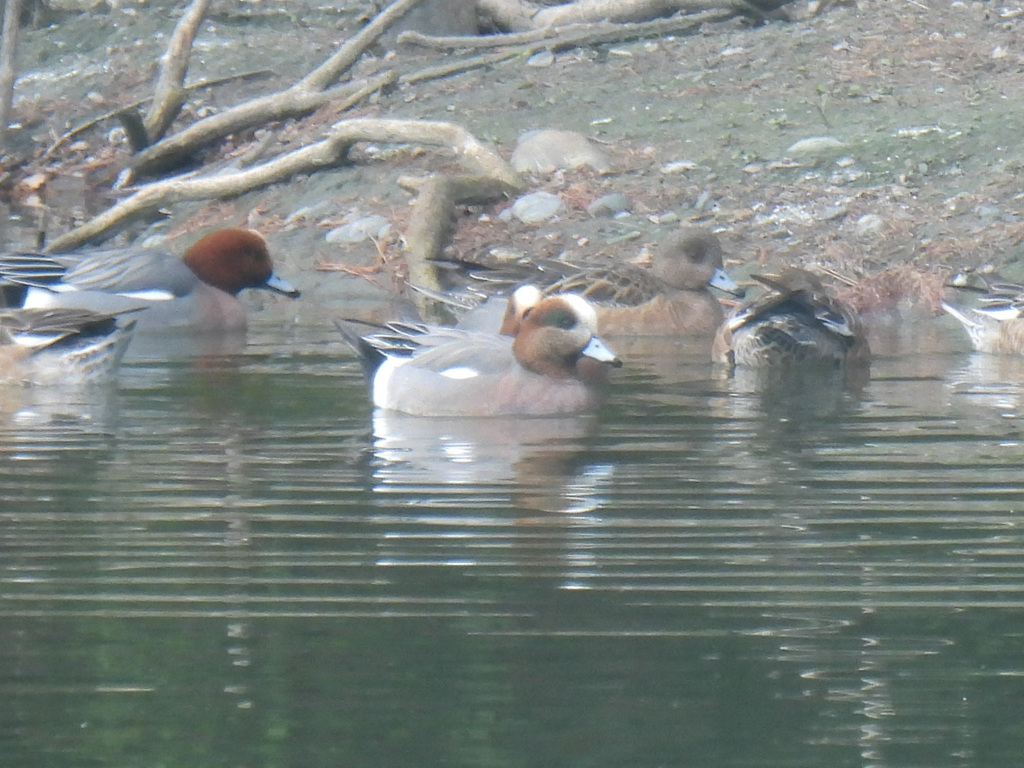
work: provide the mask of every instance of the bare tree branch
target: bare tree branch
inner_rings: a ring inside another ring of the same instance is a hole
[[[400,38],[401,42],[439,49],[475,48],[493,46],[513,45],[522,41],[522,46],[510,48],[496,55],[502,58],[509,58],[513,55],[527,55],[539,49],[559,50],[586,45],[603,44],[640,38],[677,34],[690,31],[704,23],[721,21],[734,15],[734,11],[718,9],[636,23],[619,23],[601,22],[569,25],[562,27],[550,27],[530,32],[482,37],[431,37],[415,32],[403,32]],[[415,82],[419,77],[412,75],[401,77],[401,82]],[[480,57],[486,63],[493,63]]]
[[[257,98],[199,121],[180,132],[158,143],[136,156],[134,166],[137,171],[144,172],[176,158],[188,155],[218,139],[240,130],[271,121],[303,116],[330,102],[337,102],[339,109],[346,109],[369,94],[394,82],[396,75],[392,72],[386,72],[365,81],[341,86],[327,91],[315,92],[290,88],[285,91]]]
[[[6,136],[12,108],[14,83],[16,78],[16,59],[22,0],[5,0],[0,32],[0,151],[6,151]]]
[[[502,158],[460,126],[451,123],[362,118],[340,121],[333,126],[326,138],[252,168],[186,178],[171,178],[146,185],[98,216],[52,242],[48,248],[49,252],[61,252],[73,249],[101,235],[130,218],[178,202],[233,197],[258,188],[285,180],[297,174],[335,166],[344,161],[351,146],[358,141],[389,143],[414,143],[449,147],[471,171],[513,189],[522,189],[521,178]]]
[[[388,27],[422,0],[396,0],[317,69],[284,91],[250,101],[194,123],[187,129],[154,145],[134,158],[133,166],[136,172],[145,173],[165,165],[231,133],[274,120],[303,116],[332,100],[344,97],[345,92],[362,86],[341,86],[330,91],[322,90],[335,82]]]
[[[151,101],[153,97],[146,97],[125,106],[116,108],[95,117],[61,134],[46,150],[41,156],[41,160],[48,160],[67,141],[95,126],[99,123],[118,116],[124,110],[136,110],[145,104]],[[273,75],[273,71],[264,69],[196,82],[187,87],[185,91],[192,91],[219,85],[229,82]]]
[[[183,86],[197,29],[206,15],[211,0],[193,0],[192,4],[185,10],[174,31],[167,49],[161,60],[161,67],[151,107],[143,122],[150,143],[157,141],[162,137],[184,104],[186,91]]]
[[[544,28],[521,32],[474,36],[433,36],[412,30],[405,31],[399,34],[397,41],[404,45],[414,45],[425,48],[441,50],[461,49],[467,50],[528,44],[553,37],[563,32],[568,28]]]
[[[541,27],[584,22],[608,21],[622,23],[648,20],[680,11],[705,10],[709,7],[721,7],[722,2],[712,2],[696,0],[630,0],[626,3],[622,0],[577,0],[573,4],[548,7],[537,12],[532,20],[535,27]]]
[[[527,0],[477,0],[479,11],[491,18],[498,28],[515,32],[524,32],[550,27],[606,21],[619,23],[647,21],[682,11],[689,13],[716,9],[730,11],[729,15],[757,11],[747,0],[577,0],[571,3],[549,7],[541,6]]]
[[[420,0],[397,0],[378,14],[372,21],[320,66],[292,87],[302,90],[319,91],[329,87],[346,71],[355,63],[365,50],[375,42],[394,23],[422,1]]]

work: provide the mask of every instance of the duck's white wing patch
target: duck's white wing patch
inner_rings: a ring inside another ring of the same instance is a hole
[[[384,361],[380,364],[374,373],[372,381],[372,400],[375,406],[383,408],[389,407],[391,399],[392,383],[395,370],[407,361],[400,358],[386,357]]]
[[[160,289],[148,289],[150,290],[131,291],[119,292],[119,296],[145,301],[167,301],[177,298],[171,291]]]
[[[20,346],[31,349],[40,349],[52,345],[69,334],[56,332],[50,333],[44,333],[28,331],[28,332],[12,334],[11,338],[14,343]]]
[[[1019,307],[1007,304],[1002,305],[987,307],[978,307],[976,311],[1000,321],[1009,321],[1021,318],[1021,311]]]
[[[460,366],[446,369],[440,371],[440,375],[450,379],[463,380],[473,378],[480,376],[480,371],[470,367]]]

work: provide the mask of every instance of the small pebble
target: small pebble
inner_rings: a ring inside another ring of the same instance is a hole
[[[551,66],[554,62],[555,58],[553,53],[549,50],[544,50],[536,53],[527,59],[526,65],[530,67],[541,68]]]
[[[681,173],[694,170],[698,167],[696,163],[690,160],[684,159],[680,159],[665,163],[660,167],[660,172],[667,175]]]
[[[879,234],[885,229],[885,223],[882,217],[876,214],[865,214],[857,219],[855,223],[857,234],[862,237],[866,237]]]
[[[620,213],[627,212],[631,209],[631,200],[625,194],[619,193],[611,193],[595,200],[588,206],[587,211],[590,216],[595,217],[610,217]]]
[[[530,224],[543,222],[552,218],[564,209],[564,204],[558,196],[544,191],[541,191],[525,195],[516,200],[511,207],[511,214],[524,223]]]
[[[382,239],[390,232],[391,222],[383,216],[375,215],[360,218],[329,231],[325,237],[326,241],[331,243],[352,244],[361,242],[367,239]]]
[[[560,130],[538,130],[528,132],[520,136],[511,158],[511,164],[516,171],[522,173],[551,173],[558,170],[589,166],[602,174],[611,171],[611,163],[607,156],[585,136],[576,132]]]
[[[664,224],[677,223],[680,219],[679,215],[674,211],[666,211],[659,213],[650,215],[648,218],[652,223],[660,225]]]
[[[847,206],[843,205],[834,205],[825,207],[816,217],[818,221],[829,221],[841,218],[846,216],[848,212]]]
[[[785,152],[789,155],[803,155],[814,154],[834,150],[845,146],[845,143],[835,137],[823,136],[811,137],[800,140],[791,145]]]

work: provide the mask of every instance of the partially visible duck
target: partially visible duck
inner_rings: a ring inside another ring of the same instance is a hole
[[[755,367],[781,365],[811,361],[822,361],[837,364],[867,364],[870,360],[870,350],[861,322],[854,312],[830,293],[816,276],[804,269],[791,267],[783,269],[778,275],[753,275],[767,290],[756,298],[740,307],[721,325],[713,341],[712,354],[715,361],[729,364]]]
[[[85,308],[104,313],[146,308],[138,317],[139,329],[216,331],[245,329],[245,311],[236,296],[246,288],[266,289],[295,299],[300,292],[275,274],[266,241],[261,235],[249,229],[227,228],[214,231],[195,242],[181,258],[163,249],[134,247],[86,251],[80,254],[53,255],[33,254],[0,254],[0,297],[8,306]]]
[[[10,309],[0,311],[0,381],[45,384],[61,384],[108,376],[116,369],[126,349],[135,325],[135,320],[73,308],[53,308],[49,309]]]
[[[599,403],[598,387],[611,367],[622,365],[596,334],[596,315],[587,301],[577,295],[547,297],[524,310],[514,337],[436,326],[394,324],[367,335],[360,335],[346,322],[338,326],[362,358],[371,377],[372,400],[376,407],[421,416],[465,416],[556,415],[588,411]]]
[[[946,312],[958,320],[966,330],[974,348],[982,352],[1006,355],[1024,355],[1024,286],[1006,282],[995,282],[987,284],[977,307],[967,307],[942,301],[941,305]]]
[[[514,336],[519,320],[526,309],[540,301],[544,296],[544,292],[534,284],[520,285],[510,292],[512,283],[500,282],[496,291],[488,293],[471,283],[463,290],[437,291],[410,284],[410,288],[427,299],[439,305],[455,317],[455,326],[462,329],[492,333],[496,331],[501,335]]]
[[[743,291],[724,271],[721,244],[713,233],[703,228],[687,227],[674,232],[662,242],[654,255],[649,269],[629,264],[606,267],[589,267],[561,279],[546,288],[551,293],[579,293],[595,304],[600,332],[604,335],[665,336],[713,334],[724,318],[724,308],[708,288],[712,286],[741,298]]]

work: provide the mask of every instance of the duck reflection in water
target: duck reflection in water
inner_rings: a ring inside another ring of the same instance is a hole
[[[459,419],[426,419],[378,409],[373,418],[374,434],[372,488],[381,512],[389,521],[376,549],[378,566],[437,564],[493,568],[545,566],[571,584],[577,584],[593,561],[594,531],[607,525],[602,513],[611,495],[614,465],[590,459],[589,441],[598,424],[594,417]]]
[[[495,506],[516,508],[546,513],[589,512],[603,506],[603,494],[610,480],[611,468],[586,462],[586,443],[598,425],[594,417],[453,419],[421,418],[379,409],[373,415],[373,492],[409,498],[411,488],[419,489],[424,496],[445,505],[469,498],[477,500],[492,495],[497,496]]]

